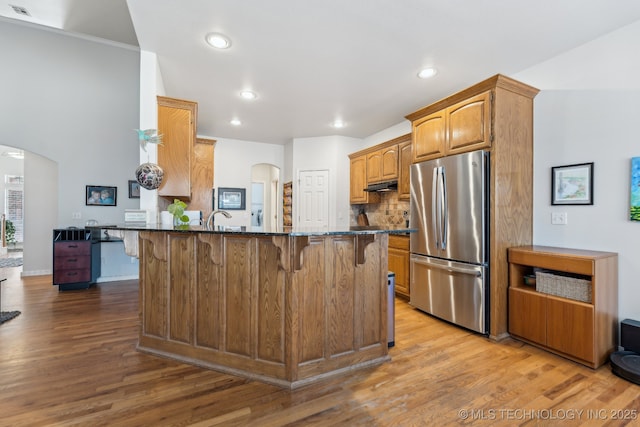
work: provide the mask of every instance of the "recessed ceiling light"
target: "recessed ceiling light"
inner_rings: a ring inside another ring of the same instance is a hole
[[[220,49],[228,49],[231,45],[231,40],[226,36],[222,34],[218,33],[210,33],[206,35],[205,39],[210,46]]]
[[[346,126],[345,122],[339,119],[336,119],[332,124],[333,127],[336,128],[343,128]]]
[[[240,92],[240,96],[244,99],[249,100],[253,100],[257,98],[257,94],[255,92],[248,90],[244,90]]]
[[[240,126],[242,123],[240,119],[235,118],[231,120],[230,119],[230,124],[234,126]]]
[[[422,79],[426,79],[434,76],[437,74],[437,70],[434,68],[427,68],[420,70],[418,74],[418,77]]]

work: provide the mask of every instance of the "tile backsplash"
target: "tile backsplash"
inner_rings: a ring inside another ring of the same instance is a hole
[[[406,226],[406,222],[409,218],[409,201],[402,200],[398,200],[398,193],[394,191],[389,192],[380,192],[381,199],[379,203],[356,205],[351,205],[351,225],[357,225],[357,217],[362,209],[366,213],[370,225],[383,226]]]

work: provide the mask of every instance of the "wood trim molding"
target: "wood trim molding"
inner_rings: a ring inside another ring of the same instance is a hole
[[[303,249],[310,245],[310,236],[293,236],[292,239],[292,256],[293,268],[295,272],[301,270],[303,261]]]
[[[410,142],[412,137],[411,133],[408,133],[395,138],[384,142],[350,154],[348,156],[350,159],[358,157],[387,147],[406,142]]]
[[[532,98],[540,91],[533,87],[517,81],[501,74],[497,74],[477,84],[429,105],[404,117],[413,122],[416,120],[431,114],[486,91],[499,87],[527,97]]]
[[[218,234],[212,234],[198,233],[198,240],[203,243],[208,245],[211,249],[210,258],[212,262],[216,265],[222,265],[223,260],[222,259],[223,250],[222,235]]]
[[[167,239],[168,233],[144,232],[140,232],[139,236],[141,240],[146,240],[152,243],[153,247],[153,257],[161,261],[167,261]]]
[[[208,138],[196,137],[196,143],[203,144],[212,145],[215,147],[217,140]]]
[[[360,234],[356,236],[355,263],[356,266],[365,263],[366,259],[365,258],[365,252],[366,246],[375,241],[375,234]]]

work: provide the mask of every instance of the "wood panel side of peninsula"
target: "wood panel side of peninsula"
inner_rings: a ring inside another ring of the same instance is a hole
[[[139,232],[141,326],[138,350],[291,388],[295,388],[328,376],[382,363],[389,359],[387,341],[387,233],[305,236],[244,234],[186,233],[166,231]]]

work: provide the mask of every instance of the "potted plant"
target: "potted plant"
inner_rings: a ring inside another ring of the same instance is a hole
[[[174,202],[169,205],[167,211],[173,215],[174,221],[174,226],[189,226],[189,217],[184,214],[185,208],[188,206],[184,202],[178,199],[174,199]]]
[[[6,241],[9,245],[13,244],[16,242],[15,237],[15,227],[12,221],[6,219],[5,224],[5,233]]]

